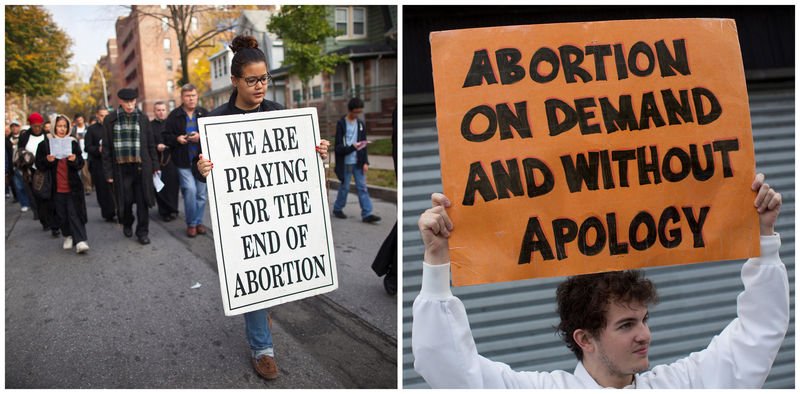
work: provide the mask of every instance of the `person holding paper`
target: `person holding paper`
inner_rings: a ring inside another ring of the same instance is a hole
[[[166,121],[168,113],[167,106],[163,101],[159,101],[154,104],[154,117],[151,121],[151,126],[158,153],[161,172],[161,179],[165,186],[157,193],[156,198],[159,214],[166,223],[177,218],[179,202],[178,198],[180,183],[178,172],[173,155],[173,149],[167,145],[164,137],[165,131]]]
[[[278,110],[285,109],[278,103],[264,99],[270,78],[267,68],[266,56],[258,47],[258,41],[252,36],[239,35],[235,37],[229,46],[234,54],[231,65],[231,81],[234,87],[229,102],[213,110],[208,116],[218,116]],[[268,309],[261,309],[244,314],[246,334],[251,350],[253,366],[258,375],[265,379],[274,379],[278,377],[278,370],[276,365]],[[203,157],[200,151],[196,164],[197,170],[196,178],[204,182],[213,168],[213,163]],[[322,140],[316,149],[322,159],[326,159],[329,145],[328,141]]]
[[[412,348],[415,358],[415,369],[434,388],[712,388],[757,388],[763,386],[789,325],[789,287],[786,269],[779,256],[780,236],[773,230],[781,205],[781,195],[767,185],[762,174],[758,174],[751,185],[755,208],[759,214],[762,256],[749,259],[741,269],[745,289],[737,298],[738,316],[703,350],[670,364],[649,368],[648,355],[651,333],[647,325],[648,305],[658,300],[653,284],[638,271],[611,272],[571,277],[560,285],[556,295],[561,322],[558,327],[559,334],[579,360],[573,374],[565,371],[541,372],[516,372],[505,364],[488,360],[478,354],[471,334],[463,304],[451,294],[449,286],[449,260],[448,237],[452,231],[458,231],[447,215],[448,198],[441,194],[432,194],[433,207],[422,214],[418,223],[425,246],[422,288],[413,306]]]
[[[347,217],[343,212],[347,200],[351,174],[354,178],[361,209],[362,222],[371,223],[379,221],[380,217],[372,214],[372,206],[366,183],[366,176],[369,164],[366,147],[368,143],[366,136],[366,128],[364,122],[358,117],[363,113],[364,103],[358,98],[352,98],[348,103],[348,113],[337,122],[335,142],[335,172],[341,183],[337,192],[337,197],[333,206],[333,215],[343,219]]]
[[[133,234],[132,226],[134,221],[132,205],[137,204],[136,217],[136,235],[139,242],[144,245],[149,244],[149,208],[155,205],[155,191],[152,176],[160,171],[154,143],[148,119],[136,106],[137,91],[125,87],[119,91],[120,106],[116,112],[106,116],[103,123],[104,131],[101,150],[104,176],[113,187],[113,196],[118,216],[123,226],[123,235],[130,238]]]
[[[75,246],[76,253],[81,254],[89,250],[85,225],[87,221],[84,186],[80,176],[80,172],[84,165],[84,161],[79,143],[69,136],[69,119],[63,115],[58,115],[55,122],[55,129],[52,137],[41,142],[38,146],[36,153],[36,165],[42,171],[48,171],[50,175],[51,200],[55,209],[55,223],[59,226],[63,239],[62,249],[68,250]],[[67,150],[63,153],[62,143],[66,143]]]

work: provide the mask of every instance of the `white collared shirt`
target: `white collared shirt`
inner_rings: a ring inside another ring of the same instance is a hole
[[[741,274],[745,289],[737,298],[737,316],[719,335],[714,337],[707,348],[670,364],[657,366],[648,371],[634,375],[634,383],[624,388],[760,388],[766,379],[788,328],[789,318],[789,288],[787,271],[779,257],[780,237],[776,235],[761,237],[761,257],[749,259],[743,266]],[[412,346],[415,370],[434,388],[601,388],[579,361],[573,373],[560,370],[549,372],[514,371],[506,364],[489,360],[478,354],[469,326],[465,309],[460,300],[452,295],[449,285],[450,273],[449,264],[433,266],[424,262],[422,288],[413,305]]]

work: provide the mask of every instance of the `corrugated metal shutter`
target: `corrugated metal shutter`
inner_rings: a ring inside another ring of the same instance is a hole
[[[488,358],[510,364],[516,370],[574,370],[576,359],[555,334],[553,327],[558,323],[554,300],[555,288],[563,279],[555,278],[456,288],[452,291],[465,303],[479,352]],[[647,274],[657,286],[662,301],[651,312],[650,326],[653,333],[651,366],[668,363],[706,347],[713,336],[719,333],[736,315],[736,296],[743,288],[740,277],[741,262],[718,262],[648,269]],[[795,207],[794,178],[794,83],[777,84],[751,83],[750,88],[750,107],[754,138],[757,171],[765,173],[770,184],[783,195],[784,203],[776,228],[782,239],[781,256],[788,269],[791,288],[791,321],[789,330],[764,387],[769,388],[794,388],[795,355],[794,350],[794,265],[795,243],[794,225]],[[421,262],[424,251],[416,224],[419,215],[430,206],[429,197],[432,192],[441,191],[437,136],[433,119],[404,121],[403,138],[404,177],[403,183],[403,388],[428,388],[427,384],[413,369],[413,357],[411,353],[411,307],[421,285]]]

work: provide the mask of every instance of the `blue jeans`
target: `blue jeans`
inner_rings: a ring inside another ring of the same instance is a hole
[[[207,197],[207,189],[206,184],[195,179],[190,168],[178,168],[180,181],[180,185],[184,200],[184,206],[187,226],[195,226],[202,223]]]
[[[244,314],[247,339],[253,352],[253,358],[259,358],[263,353],[274,357],[271,331],[268,322],[268,309],[261,309]]]
[[[345,165],[344,176],[343,183],[339,186],[336,200],[333,207],[334,211],[342,211],[346,204],[350,186],[350,176],[353,175],[361,209],[361,217],[364,218],[370,215],[373,209],[366,184],[365,174],[363,172],[363,168],[356,168],[356,165]]]
[[[15,188],[18,200],[21,207],[30,207],[30,204],[27,193],[26,193],[22,178],[22,175],[19,169],[14,169],[13,184],[14,188]]]

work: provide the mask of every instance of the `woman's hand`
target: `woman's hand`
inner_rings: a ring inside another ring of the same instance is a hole
[[[316,150],[320,156],[320,158],[324,160],[327,159],[328,154],[328,150],[330,145],[329,141],[322,139],[320,142],[320,144],[316,146]]]
[[[76,155],[74,154],[70,154],[67,158],[68,161],[74,162],[76,158]]]
[[[54,155],[52,155],[48,154],[46,157],[47,161],[50,162],[54,162],[56,159]]]
[[[208,160],[204,158],[202,154],[199,155],[199,160],[197,164],[197,167],[199,172],[203,177],[207,177],[210,172],[213,168],[213,163]]]

